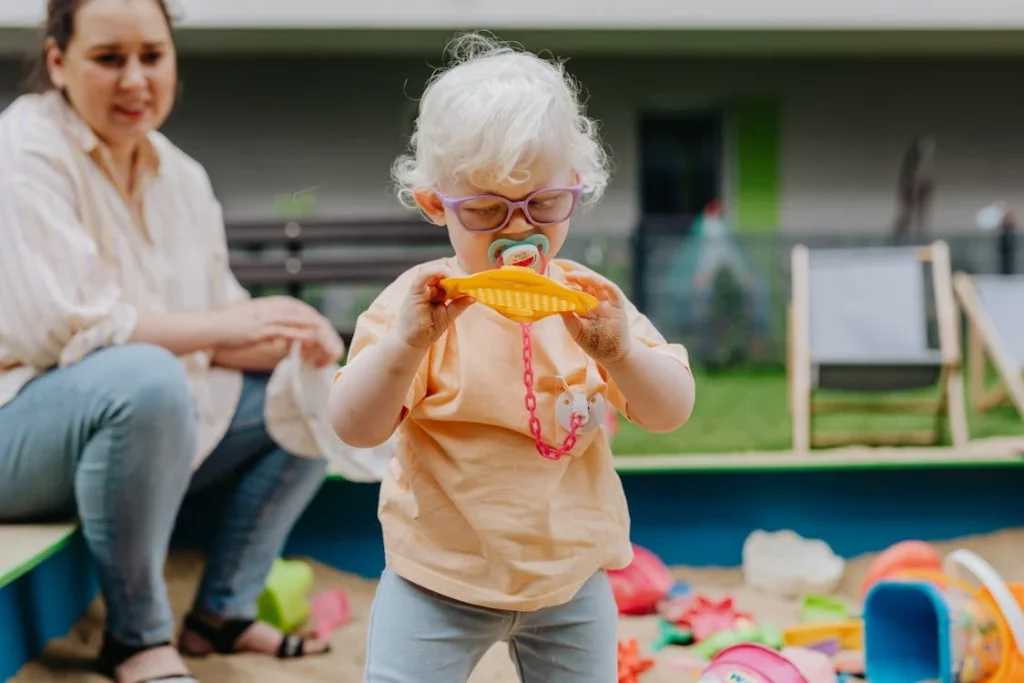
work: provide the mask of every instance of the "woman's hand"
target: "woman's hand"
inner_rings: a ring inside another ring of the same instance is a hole
[[[332,322],[320,314],[315,339],[311,342],[303,343],[301,350],[302,356],[305,361],[317,367],[324,367],[330,365],[335,365],[339,362],[345,351],[344,343],[338,334]]]
[[[454,322],[474,301],[470,296],[446,302],[446,294],[439,284],[443,279],[453,274],[447,266],[439,265],[424,268],[418,273],[396,316],[395,331],[401,341],[416,349],[426,349],[439,339]]]
[[[212,313],[218,317],[219,327],[226,332],[214,355],[214,363],[244,369],[272,369],[288,352],[294,342],[300,342],[303,360],[319,367],[337,363],[344,352],[344,344],[329,320],[305,302],[287,296],[275,296],[244,301]]]
[[[273,296],[247,300],[211,312],[220,333],[218,346],[228,348],[245,347],[277,339],[306,344],[315,344],[321,331],[323,317],[311,306],[299,300],[285,296]]]
[[[572,312],[561,314],[567,330],[579,346],[596,361],[603,364],[611,364],[622,360],[628,353],[633,343],[626,310],[626,299],[620,288],[610,281],[596,274],[569,271],[566,275],[567,283],[598,299],[599,305],[584,316]]]

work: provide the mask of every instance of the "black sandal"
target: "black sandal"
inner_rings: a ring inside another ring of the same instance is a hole
[[[105,636],[98,659],[98,672],[113,680],[117,681],[117,670],[127,661],[150,650],[172,646],[169,642],[155,644],[142,648],[134,648],[123,645],[113,640],[109,636]],[[139,680],[134,683],[199,683],[198,679],[190,673],[173,673]]]
[[[218,654],[229,655],[237,653],[236,645],[241,636],[255,623],[256,619],[241,619],[227,620],[218,626],[213,625],[192,614],[185,616],[183,625],[185,629],[207,641]],[[275,656],[280,659],[291,659],[303,657],[307,655],[304,649],[306,640],[298,636],[288,634],[284,634]],[[324,651],[308,654],[325,654],[330,652],[330,645],[326,643]]]

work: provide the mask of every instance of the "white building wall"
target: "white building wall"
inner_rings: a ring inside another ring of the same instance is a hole
[[[429,27],[558,28],[738,28],[895,28],[950,27],[1007,28],[1024,26],[1024,6],[1013,0],[978,0],[968,3],[961,0],[851,0],[827,2],[816,0],[720,0],[712,3],[699,0],[631,0],[564,0],[554,3],[544,0],[524,0],[514,3],[497,0],[378,0],[374,2],[343,2],[324,0],[176,0],[174,4],[188,25],[200,27],[268,27],[425,28]],[[35,25],[42,17],[45,5],[42,0],[0,0],[0,26]]]
[[[937,190],[934,219],[938,231],[969,230],[977,208],[996,198],[1024,207],[1024,96],[1015,86],[1024,63],[1011,61],[774,61],[770,59],[579,59],[569,62],[588,90],[591,113],[601,120],[615,160],[615,174],[604,204],[579,219],[579,230],[625,234],[638,220],[637,113],[643,110],[725,106],[733,96],[775,94],[781,105],[781,221],[784,232],[830,231],[835,232],[887,231],[893,215],[896,173],[909,139],[924,132],[938,139]],[[208,167],[230,220],[273,217],[275,197],[319,184],[319,213],[326,217],[385,217],[404,215],[390,191],[387,168],[402,148],[420,84],[428,74],[426,59],[321,57],[306,59],[184,58],[185,98],[164,131]],[[14,97],[21,68],[10,62],[0,66],[0,105]]]

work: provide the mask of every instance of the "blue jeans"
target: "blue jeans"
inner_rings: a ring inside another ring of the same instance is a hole
[[[137,647],[171,641],[174,625],[163,573],[170,538],[180,506],[187,493],[231,478],[235,482],[215,539],[194,607],[215,617],[252,618],[274,559],[280,554],[292,526],[323,483],[326,461],[296,457],[277,447],[264,429],[263,412],[267,377],[246,374],[239,404],[227,435],[196,472],[191,469],[196,447],[197,418],[182,366],[170,352],[152,345],[130,344],[97,351],[71,367],[55,369],[33,380],[9,403],[0,409],[0,521],[15,522],[78,514],[86,542],[95,561],[108,614],[107,634],[122,645]]]
[[[589,579],[568,603],[532,612],[516,612],[490,609],[460,602],[424,589],[387,570],[383,574],[374,602],[369,625],[365,683],[465,683],[486,652],[497,642],[507,642],[510,656],[523,683],[613,683],[617,682],[617,610],[607,573],[599,572]]]

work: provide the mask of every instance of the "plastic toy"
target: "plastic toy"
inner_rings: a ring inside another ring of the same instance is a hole
[[[722,651],[715,657],[697,683],[811,683],[794,663],[780,653],[760,644],[749,643],[735,645]]]
[[[650,550],[634,544],[633,548],[634,558],[626,568],[619,570],[611,570],[607,572],[618,609],[621,614],[632,615],[650,614],[654,612],[658,604],[669,592],[675,583],[668,569],[660,559]]]
[[[695,653],[706,659],[711,659],[722,651],[732,646],[744,643],[753,643],[760,644],[775,650],[781,650],[784,644],[782,634],[777,628],[766,625],[762,625],[719,631],[697,644],[693,649]]]
[[[656,662],[652,659],[640,657],[638,645],[636,639],[631,639],[625,643],[619,642],[618,647],[618,683],[638,683],[640,675],[652,668]]]
[[[787,597],[798,597],[807,593],[820,594],[831,594],[841,581],[846,562],[835,553],[827,543],[819,539],[807,539],[788,529],[775,532],[756,530],[747,537],[742,548],[742,569],[747,584],[769,593]]]
[[[691,597],[694,595],[692,586],[684,581],[676,581],[665,598],[670,599],[675,599],[687,597]]]
[[[677,624],[692,605],[695,597],[691,587],[686,582],[677,582],[663,599],[656,604],[656,612],[662,619],[673,624]]]
[[[837,683],[838,677],[831,658],[824,654],[814,650],[799,648],[786,648],[779,653],[795,665],[810,683]]]
[[[695,596],[693,594],[677,597],[668,596],[657,604],[656,610],[659,616],[664,620],[671,623],[676,624],[680,623],[683,617],[692,606],[695,600]]]
[[[259,619],[272,625],[285,633],[293,633],[307,621],[310,613],[310,606],[307,595],[313,581],[313,570],[306,562],[278,558],[273,565],[264,590],[257,600],[257,611]]]
[[[946,558],[943,572],[905,571],[896,577],[879,582],[869,590],[864,609],[865,670],[871,683],[899,683],[931,679],[946,683],[1016,683],[1024,679],[1024,584],[1008,586],[994,569],[978,555],[959,549]],[[984,586],[977,588],[955,577],[959,569],[965,569]]]
[[[349,601],[345,592],[340,589],[335,589],[321,594],[312,600],[310,608],[310,618],[315,625],[314,629],[315,637],[322,640],[327,638],[333,631],[348,623],[351,617]]]
[[[786,646],[810,648],[826,652],[836,653],[845,650],[863,650],[863,624],[861,620],[848,620],[839,622],[800,624],[783,631],[783,639]]]
[[[865,659],[863,651],[856,651],[850,650],[837,653],[832,659],[833,665],[836,672],[842,674],[848,674],[858,676],[863,676],[865,672]]]
[[[567,312],[587,313],[598,305],[598,300],[587,293],[568,287],[534,271],[530,267],[507,265],[496,269],[483,271],[469,276],[447,278],[441,281],[440,285],[451,299],[470,296],[480,303],[490,307],[511,320],[522,323],[532,323],[551,315]]]
[[[942,572],[942,558],[933,546],[922,541],[914,540],[908,540],[896,544],[889,547],[872,562],[862,585],[861,593],[862,599],[875,584],[883,580],[895,577],[906,571]]]
[[[654,641],[651,646],[652,651],[657,652],[670,645],[680,645],[684,646],[692,644],[694,640],[692,632],[686,627],[678,626],[667,620],[661,619],[659,622],[659,635]]]
[[[719,632],[746,628],[751,629],[755,627],[755,620],[751,614],[737,610],[733,606],[733,599],[727,597],[717,602],[701,595],[696,595],[690,607],[683,614],[676,624],[688,626],[693,633],[695,640],[700,642]]]
[[[525,402],[529,415],[529,427],[539,454],[547,459],[559,460],[575,447],[579,432],[594,418],[593,428],[600,428],[605,418],[603,414],[591,414],[591,406],[584,394],[572,395],[566,427],[568,433],[559,448],[549,445],[542,438],[540,421],[535,414],[536,402],[533,385],[531,324],[548,316],[568,312],[586,314],[600,304],[596,298],[584,292],[561,284],[541,274],[546,267],[545,254],[548,248],[547,240],[541,236],[532,236],[523,241],[499,240],[492,244],[488,256],[497,268],[466,276],[445,278],[439,283],[448,300],[469,296],[507,318],[520,323],[523,351]],[[507,265],[506,259],[510,262],[523,265]]]
[[[828,596],[818,595],[808,595],[804,597],[800,618],[803,623],[833,623],[849,621],[851,615],[847,605],[842,601]]]

